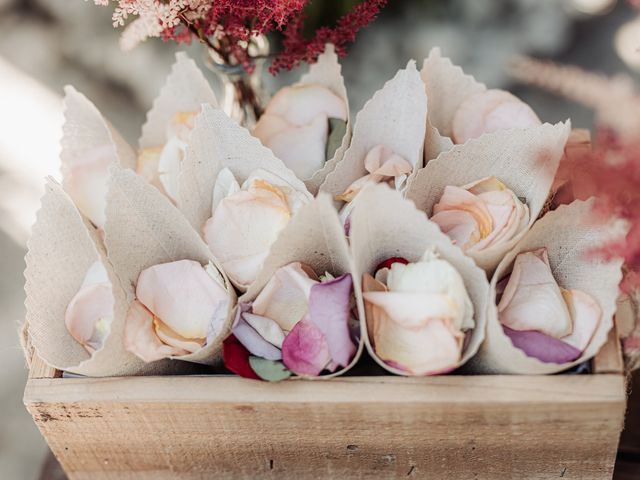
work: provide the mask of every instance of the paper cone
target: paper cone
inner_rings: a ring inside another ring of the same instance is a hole
[[[424,85],[415,66],[415,62],[410,61],[406,69],[401,70],[379,90],[374,95],[365,105],[356,117],[351,143],[343,158],[321,186],[319,190],[327,192],[334,197],[343,193],[351,183],[367,174],[364,165],[364,158],[370,149],[380,144],[384,144],[413,165],[415,171],[423,166],[423,155],[427,110],[427,101]]]
[[[461,68],[453,64],[450,59],[442,56],[439,48],[433,48],[424,62],[420,74],[425,85],[429,111],[428,116],[430,124],[436,129],[441,136],[452,138],[452,121],[459,106],[470,96],[487,90],[485,85],[476,81],[471,75],[465,74]]]
[[[146,268],[163,263],[186,259],[197,261],[204,265],[212,261],[223,275],[229,294],[229,307],[226,323],[213,340],[200,350],[191,354],[172,358],[193,362],[212,365],[218,361],[222,342],[229,332],[234,307],[236,302],[235,293],[224,273],[204,242],[170,201],[156,189],[132,171],[114,170],[112,174],[107,207],[107,222],[105,228],[105,242],[110,260],[125,292],[129,304],[134,300],[136,283],[141,272]]]
[[[196,119],[186,157],[183,162],[179,182],[179,190],[178,207],[195,230],[200,233],[204,224],[212,216],[212,193],[218,173],[225,167],[229,168],[240,183],[247,179],[256,169],[261,168],[279,176],[288,182],[293,188],[302,192],[307,192],[305,184],[273,154],[271,150],[263,146],[260,141],[220,110],[209,106],[204,106],[202,112]]]
[[[440,200],[446,186],[462,186],[489,176],[495,176],[500,180],[519,197],[525,198],[530,211],[529,225],[511,240],[479,252],[468,252],[480,267],[491,273],[504,256],[528,230],[538,216],[546,201],[570,131],[570,122],[553,125],[547,124],[526,129],[503,130],[481,136],[462,145],[457,145],[430,162],[410,180],[405,195],[416,204],[417,208],[431,217],[434,205]]]
[[[341,145],[336,151],[333,157],[327,160],[323,168],[319,170],[309,179],[304,179],[306,185],[310,192],[315,195],[328,174],[335,169],[335,167],[343,157],[345,152],[349,145],[351,138],[351,125],[349,111],[349,105],[346,87],[345,86],[338,57],[332,44],[327,44],[324,53],[319,56],[317,62],[311,65],[308,73],[301,77],[300,84],[314,84],[321,85],[329,89],[344,101],[347,109],[347,129],[342,141]]]
[[[391,257],[402,257],[412,262],[418,261],[429,247],[435,247],[438,254],[452,265],[461,275],[474,308],[474,318],[475,326],[468,340],[458,367],[468,361],[477,351],[484,338],[489,284],[484,272],[458,248],[454,246],[446,235],[408,200],[403,199],[400,193],[394,191],[385,185],[368,186],[360,193],[360,197],[351,217],[350,241],[355,270],[354,282],[358,287],[356,291],[361,292],[362,274],[368,273],[373,275],[376,267],[382,262]],[[400,375],[407,375],[407,372],[391,367],[377,357],[367,333],[367,323],[363,315],[361,326],[366,347],[372,357],[384,368],[390,372]],[[365,310],[361,294],[358,299],[360,309]]]
[[[529,232],[500,263],[491,282],[486,339],[477,355],[468,366],[470,370],[477,373],[522,374],[548,374],[560,372],[579,364],[593,357],[607,340],[608,333],[613,324],[613,316],[616,311],[616,300],[619,294],[618,286],[622,276],[621,270],[622,260],[605,261],[589,255],[590,251],[613,238],[618,230],[609,225],[593,224],[589,217],[593,202],[576,201],[547,214],[535,224]],[[496,303],[496,283],[511,271],[515,258],[519,253],[533,250],[546,246],[553,276],[562,288],[581,290],[593,297],[602,309],[603,316],[591,342],[581,357],[573,362],[563,364],[545,363],[527,355],[521,350],[515,347],[505,334],[499,321]]]
[[[98,239],[95,230],[84,221],[68,196],[54,180],[47,181],[46,190],[33,232],[28,244],[25,275],[26,309],[26,322],[31,343],[40,358],[55,368],[78,374],[96,377],[147,374],[176,369],[167,362],[144,363],[124,349],[123,339],[124,321],[128,305],[127,299]],[[79,289],[90,266],[99,258],[103,262],[110,280],[115,301],[114,313],[110,332],[101,349],[91,355],[68,333],[64,319],[66,308]]]
[[[285,228],[271,248],[260,275],[245,294],[240,297],[239,303],[253,301],[277,270],[286,265],[297,261],[310,265],[318,275],[328,272],[336,276],[351,273],[356,299],[361,297],[358,287],[359,283],[357,275],[354,271],[344,231],[330,197],[326,194],[321,193],[312,202],[302,207]],[[361,354],[363,347],[361,338],[354,358],[346,368],[328,375],[316,377],[298,376],[293,378],[326,379],[341,375],[354,366]],[[364,318],[362,302],[358,300],[358,314],[360,319]]]
[[[167,127],[178,112],[198,112],[203,104],[217,106],[217,101],[214,93],[209,83],[193,60],[183,53],[177,53],[175,62],[164,86],[147,115],[147,119],[142,128],[142,135],[139,141],[139,149],[158,147],[164,145],[167,139]]]

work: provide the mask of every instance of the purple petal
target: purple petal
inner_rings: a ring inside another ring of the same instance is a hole
[[[241,317],[236,319],[232,332],[240,343],[253,355],[259,357],[270,360],[282,360],[282,354],[279,349],[267,341]]]
[[[310,292],[309,303],[309,319],[320,329],[326,340],[333,362],[343,367],[348,365],[356,351],[356,347],[351,338],[348,326],[350,314],[350,305],[352,286],[352,279],[350,274],[345,274],[333,280],[313,285]]]
[[[330,362],[331,358],[326,340],[320,329],[306,317],[299,321],[285,338],[282,348],[282,357],[284,365],[293,372],[300,375],[304,375],[315,376],[319,375],[326,365]]]
[[[561,364],[570,362],[580,357],[582,352],[561,340],[555,338],[537,331],[519,331],[503,326],[504,332],[511,340],[514,346],[520,349],[527,355],[546,363],[554,363]]]

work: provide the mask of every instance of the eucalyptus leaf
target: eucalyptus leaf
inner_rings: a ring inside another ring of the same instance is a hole
[[[326,161],[331,160],[342,143],[343,138],[346,133],[347,125],[346,121],[338,118],[329,118],[329,133],[327,141],[325,155]]]
[[[270,381],[275,382],[284,380],[290,377],[293,374],[284,366],[282,362],[269,360],[254,356],[249,356],[249,362],[251,367],[256,374],[265,381]]]

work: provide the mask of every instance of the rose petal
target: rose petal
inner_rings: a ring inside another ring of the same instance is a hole
[[[352,279],[350,274],[345,274],[330,281],[312,285],[309,300],[309,320],[319,328],[326,340],[331,356],[332,361],[343,367],[347,367],[356,351],[356,347],[351,338],[348,326],[350,315],[350,307],[352,287]]]
[[[331,356],[329,350],[326,340],[320,329],[312,322],[308,319],[304,318],[297,323],[293,329],[285,338],[282,349],[282,356],[284,365],[293,372],[299,375],[318,376],[331,360]]]
[[[226,368],[239,376],[250,379],[261,380],[261,379],[252,369],[249,362],[250,353],[236,338],[234,335],[230,335],[223,341],[223,360]]]
[[[484,133],[490,133],[501,129],[524,128],[540,125],[540,120],[532,109],[518,98],[506,91],[494,89],[473,94],[460,105],[455,114],[452,123],[452,136],[455,143],[459,144],[464,143],[470,139],[478,137]]]
[[[347,110],[344,100],[322,85],[312,84],[298,84],[280,89],[269,102],[265,114],[274,115],[286,119],[288,123],[296,125],[307,125],[320,113],[324,113],[326,118],[337,118],[347,121]]]
[[[406,329],[418,330],[424,327],[434,318],[448,318],[452,319],[460,314],[451,297],[445,294],[436,294],[408,292],[367,292],[362,294],[366,301],[374,305],[391,317],[397,323]]]
[[[525,331],[515,330],[503,325],[503,329],[505,333],[511,340],[514,346],[520,349],[527,355],[546,363],[556,363],[561,364],[573,361],[580,357],[581,351],[563,341],[537,331]]]
[[[279,325],[282,330],[291,331],[297,322],[305,316],[308,310],[308,301],[312,287],[319,281],[310,278],[308,273],[311,268],[298,262],[294,262],[278,269],[271,278],[254,301],[252,305],[252,313],[271,319]]]
[[[284,380],[290,377],[292,373],[280,362],[269,360],[253,356],[249,356],[249,363],[254,372],[263,380],[275,382]]]
[[[239,287],[245,288],[254,281],[271,246],[277,238],[280,232],[288,223],[291,215],[286,198],[281,190],[262,180],[255,180],[247,191],[240,191],[222,200],[218,205],[213,215],[204,226],[204,237],[212,252],[219,260],[230,279]]]
[[[138,301],[133,301],[125,318],[124,343],[125,349],[146,362],[151,362],[166,358],[173,356],[181,356],[190,353],[185,350],[164,344],[157,336],[153,324],[153,314],[148,310]]]
[[[172,201],[176,201],[178,196],[179,182],[179,176],[181,168],[181,164],[187,148],[187,143],[175,137],[171,137],[167,142],[161,152],[158,163],[158,178],[163,187],[165,193]]]
[[[246,313],[242,314],[242,319],[246,321],[258,334],[268,342],[278,348],[281,348],[284,340],[285,336],[281,328],[272,320],[268,318],[250,313]]]
[[[556,338],[560,338],[569,334],[572,330],[571,318],[560,289],[552,274],[548,261],[546,249],[540,249],[535,251],[521,253],[516,257],[511,275],[498,305],[499,321],[513,330],[535,330]]]
[[[69,303],[65,312],[65,325],[72,337],[91,352],[100,349],[110,330],[110,325],[113,318],[114,300],[110,283],[99,283],[82,287]]]
[[[240,186],[235,177],[229,168],[225,167],[218,174],[214,185],[212,201],[212,214],[218,205],[223,199],[240,191]]]
[[[562,292],[570,313],[573,325],[573,330],[571,334],[562,338],[561,340],[581,351],[585,350],[593,337],[602,317],[602,310],[597,302],[589,295],[579,290],[563,290]]]
[[[158,176],[158,169],[160,158],[162,151],[162,147],[155,147],[143,149],[138,154],[136,169],[136,172],[151,184],[164,193],[164,188]]]
[[[232,332],[239,342],[243,344],[246,349],[253,355],[270,360],[278,360],[282,359],[282,354],[280,350],[266,340],[241,317],[233,327]]]
[[[107,188],[108,190],[109,170],[114,154],[114,147],[110,145],[102,147],[94,148],[80,161],[70,166],[65,174],[64,187],[80,211],[98,228],[104,228]]]
[[[206,338],[213,320],[219,317],[218,313],[221,305],[228,307],[228,295],[226,290],[206,272],[200,263],[190,260],[182,260],[153,266],[142,271],[138,279],[136,290],[136,297],[143,304],[155,315],[159,317],[169,328],[182,337],[192,339],[199,339]]]
[[[157,317],[153,317],[153,321],[155,332],[159,339],[164,343],[170,346],[184,350],[190,353],[200,350],[205,345],[205,339],[189,339],[179,335],[172,330]]]
[[[374,273],[375,273],[379,270],[386,268],[390,269],[393,264],[398,263],[406,265],[410,262],[406,259],[402,257],[391,257],[382,262],[375,268]]]
[[[329,123],[325,114],[319,114],[309,125],[297,126],[293,125],[274,135],[264,144],[272,150],[276,157],[282,160],[284,164],[294,172],[298,178],[304,179],[311,178],[315,172],[322,168],[326,160],[326,148],[329,131]]]

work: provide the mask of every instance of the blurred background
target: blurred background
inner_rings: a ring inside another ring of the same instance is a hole
[[[91,0],[0,0],[0,313],[0,479],[60,478],[49,472],[40,477],[47,448],[21,401],[27,372],[16,332],[23,316],[23,260],[30,227],[34,220],[46,174],[58,177],[58,157],[62,123],[61,98],[63,86],[69,83],[88,96],[131,143],[136,143],[146,113],[162,85],[178,49],[186,49],[200,64],[203,53],[199,45],[180,47],[152,39],[131,52],[121,52],[118,42],[119,32],[111,27],[111,8],[96,7]],[[528,102],[543,120],[552,122],[571,118],[575,127],[592,127],[592,112],[546,93],[513,84],[505,72],[505,63],[515,54],[530,54],[610,74],[624,72],[635,77],[640,66],[640,13],[621,0],[391,0],[377,21],[361,32],[342,64],[353,112],[358,111],[367,99],[413,57],[419,65],[432,47],[441,46],[443,53],[490,87],[508,88]],[[309,11],[311,24],[328,24],[358,1],[325,1],[315,0]],[[296,80],[301,72],[289,72],[274,78],[265,73],[265,86],[270,91]],[[625,477],[621,468],[618,478],[640,478],[640,474]]]

